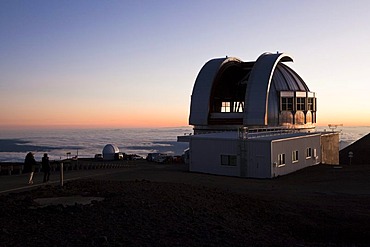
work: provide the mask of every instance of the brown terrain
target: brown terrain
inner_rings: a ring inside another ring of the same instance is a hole
[[[218,176],[188,172],[185,165],[160,165],[144,162],[136,164],[132,171],[128,167],[126,173],[109,176],[75,180],[65,183],[64,187],[53,185],[40,186],[34,189],[0,196],[0,246],[370,246],[370,164],[364,157],[365,163],[348,165],[344,162],[341,166],[320,165],[304,169],[289,175],[273,179],[248,179]],[[365,144],[363,139],[350,146],[355,155],[359,155]]]

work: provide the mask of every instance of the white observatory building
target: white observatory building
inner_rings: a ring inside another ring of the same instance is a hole
[[[103,154],[103,159],[106,160],[117,160],[119,156],[120,151],[119,150],[119,149],[116,145],[112,144],[108,144],[106,145],[105,145],[102,152]]]
[[[316,94],[310,91],[303,79],[292,69],[284,63],[294,61],[289,55],[282,53],[263,53],[256,61],[246,62],[234,57],[217,58],[209,61],[202,67],[195,81],[191,98],[189,122],[194,128],[194,135],[180,136],[177,140],[189,142],[189,169],[196,172],[245,177],[269,178],[287,174],[305,167],[315,165],[320,163],[335,164],[339,163],[339,133],[320,133],[315,131],[317,104]]]

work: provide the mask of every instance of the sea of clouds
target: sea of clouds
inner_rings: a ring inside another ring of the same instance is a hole
[[[96,154],[102,153],[104,146],[108,144],[115,144],[123,153],[140,155],[145,158],[148,153],[156,152],[165,153],[172,155],[181,155],[186,148],[188,148],[188,143],[181,143],[177,142],[177,136],[181,136],[192,132],[192,127],[181,127],[177,128],[145,128],[139,129],[135,128],[129,129],[62,129],[28,130],[4,130],[0,131],[0,162],[23,162],[27,152],[31,151],[35,153],[36,160],[40,160],[46,151],[52,160],[57,160],[66,158],[69,152],[71,157],[76,156],[83,158],[92,158]],[[335,131],[340,131],[340,149],[342,149],[369,133],[370,133],[370,126],[364,127],[343,127],[339,126]],[[333,131],[327,127],[317,127],[316,131]]]

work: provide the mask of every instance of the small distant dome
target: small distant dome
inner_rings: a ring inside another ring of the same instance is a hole
[[[112,144],[107,144],[103,149],[103,159],[106,160],[114,160],[116,156],[116,154],[120,153],[119,152],[119,148],[116,145]]]

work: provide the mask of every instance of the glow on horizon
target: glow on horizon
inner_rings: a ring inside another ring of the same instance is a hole
[[[146,110],[131,109],[131,111],[127,111],[123,110],[118,113],[115,108],[110,110],[99,108],[94,108],[90,110],[76,109],[70,108],[68,111],[55,109],[55,105],[50,113],[45,107],[40,107],[40,109],[27,110],[28,115],[21,112],[19,114],[15,113],[11,114],[14,118],[3,119],[0,125],[2,128],[42,127],[46,128],[51,127],[67,127],[74,128],[78,127],[93,128],[99,127],[128,128],[153,127],[167,127],[186,126],[188,121],[187,117],[188,113],[179,111],[162,111],[158,112],[154,109]],[[34,116],[38,116],[37,120]]]
[[[246,61],[252,61],[265,52],[285,52],[293,56],[295,63],[288,63],[303,79],[318,98],[318,125],[326,125],[330,123],[340,123],[346,126],[370,126],[370,110],[368,69],[370,65],[370,28],[369,1],[344,2],[333,1],[247,1],[241,2],[219,1],[188,1],[184,2],[158,1],[109,2],[95,1],[70,1],[66,2],[39,0],[32,1],[21,0],[17,1],[0,1],[0,89],[0,128],[21,127],[156,127],[187,126],[191,93],[196,76],[203,65],[214,57],[234,56]]]
[[[187,121],[178,122],[169,120],[170,121],[154,122],[140,121],[134,120],[136,121],[129,122],[125,121],[121,123],[115,122],[114,123],[98,122],[92,121],[94,122],[75,122],[71,121],[65,122],[60,122],[56,123],[56,122],[41,124],[39,122],[31,123],[27,123],[26,125],[18,124],[0,124],[0,130],[15,129],[78,129],[82,128],[86,129],[97,128],[97,129],[104,128],[155,128],[180,127],[184,127],[188,126]]]

